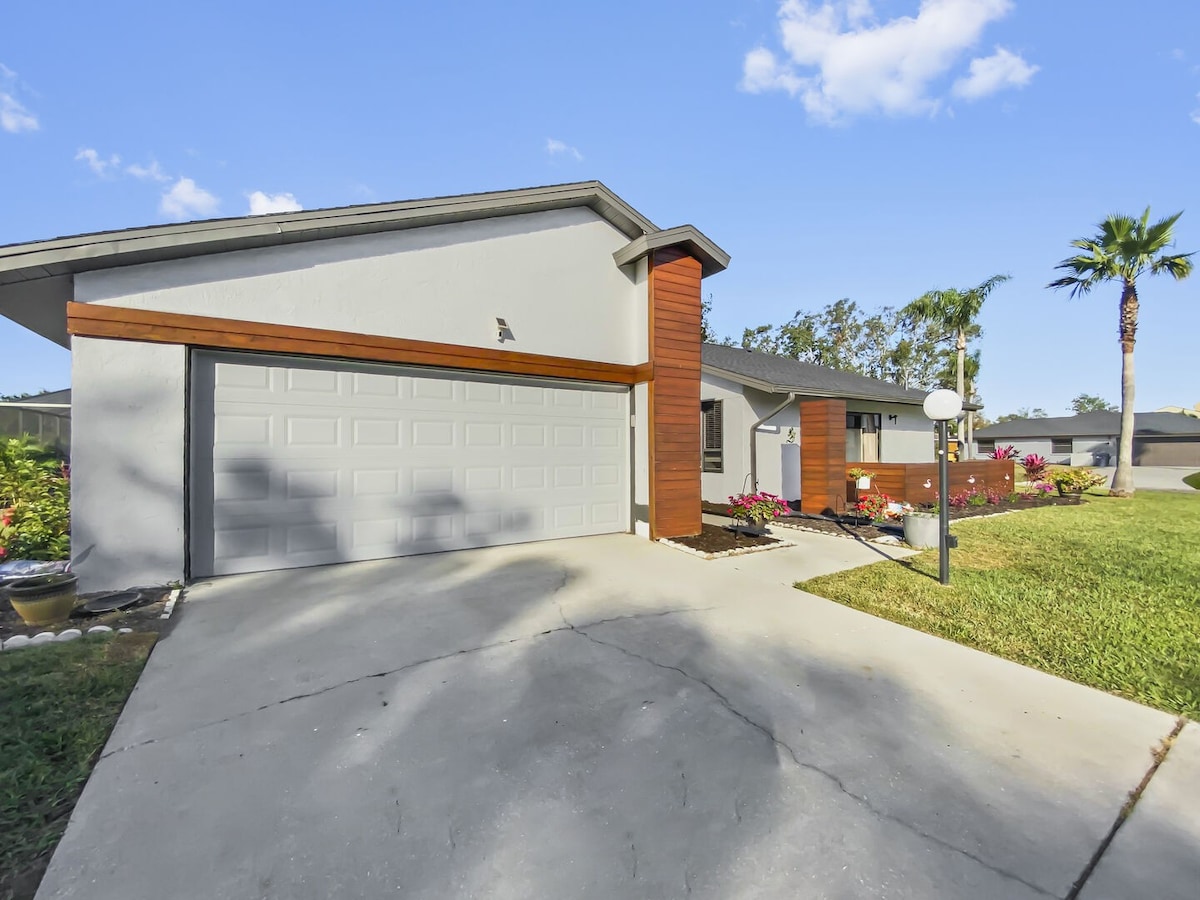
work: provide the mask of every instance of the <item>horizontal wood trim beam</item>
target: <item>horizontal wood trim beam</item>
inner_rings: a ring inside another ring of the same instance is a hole
[[[652,380],[653,364],[624,365],[561,357],[284,325],[68,302],[68,333],[74,336],[185,345],[206,348],[273,353],[468,370],[502,374],[514,374],[631,385]]]

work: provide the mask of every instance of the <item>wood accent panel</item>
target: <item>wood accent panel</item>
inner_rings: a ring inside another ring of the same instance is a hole
[[[701,314],[701,263],[674,247],[654,252],[648,270],[650,359],[654,374],[649,386],[650,529],[652,538],[695,535],[701,531],[700,359]]]
[[[651,380],[654,370],[650,362],[634,366],[552,356],[283,325],[69,302],[67,306],[68,332],[75,336],[185,345],[215,349],[237,350],[480,371],[493,373],[538,376],[630,385]]]
[[[883,463],[849,463],[845,466],[847,498],[852,503],[856,493],[848,475],[849,468],[859,466],[875,473],[870,492],[879,491],[895,499],[916,505],[933,504],[937,500],[938,484],[937,462],[909,464]],[[1015,489],[1015,463],[1011,460],[998,460],[985,459],[951,462],[949,466],[949,491],[951,495],[973,489],[991,488],[1006,495]],[[927,480],[931,486],[924,487]]]
[[[845,486],[846,470],[846,400],[831,398],[800,399],[801,493],[801,512],[817,514],[843,511],[846,501]]]

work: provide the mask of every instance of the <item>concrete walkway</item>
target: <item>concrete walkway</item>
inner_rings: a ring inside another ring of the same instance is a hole
[[[1171,717],[860,613],[784,586],[790,573],[755,574],[754,565],[801,549],[709,562],[628,536],[612,536],[222,579],[190,590],[175,628],[157,647],[107,746],[44,880],[39,898],[506,898],[1009,898],[1064,897],[1099,849],[1127,795],[1151,765],[1150,751],[1175,725]],[[1169,833],[1151,822],[1173,820],[1173,806],[1142,817],[1161,864],[1159,897],[1194,887],[1187,864],[1200,850],[1200,830],[1180,818]],[[1137,812],[1095,872],[1116,890],[1144,873]],[[1147,809],[1197,792],[1191,762],[1170,756],[1147,791]]]

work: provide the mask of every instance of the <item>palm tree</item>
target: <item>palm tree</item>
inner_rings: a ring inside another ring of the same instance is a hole
[[[995,275],[975,287],[965,290],[954,288],[930,291],[908,304],[902,312],[911,321],[922,321],[931,323],[943,333],[943,339],[954,338],[957,357],[956,370],[956,390],[960,398],[966,401],[965,374],[967,340],[970,332],[978,333],[977,319],[984,303],[994,288],[1010,279],[1009,275]],[[963,457],[969,456],[969,446]]]
[[[1177,280],[1185,279],[1193,269],[1191,254],[1162,254],[1163,250],[1174,244],[1173,229],[1182,212],[1149,225],[1150,208],[1147,207],[1140,220],[1121,214],[1112,214],[1098,225],[1099,231],[1094,237],[1075,240],[1070,245],[1085,252],[1064,260],[1056,267],[1072,273],[1048,284],[1050,288],[1071,288],[1071,297],[1088,294],[1096,285],[1120,280],[1122,287],[1119,309],[1119,340],[1122,350],[1122,387],[1120,432],[1116,470],[1110,492],[1114,496],[1132,496],[1134,492],[1132,469],[1135,385],[1133,356],[1138,322],[1139,302],[1136,284],[1138,277],[1148,272],[1152,275],[1168,274]]]

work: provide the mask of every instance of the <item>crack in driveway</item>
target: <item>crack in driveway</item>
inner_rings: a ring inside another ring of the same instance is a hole
[[[539,632],[506,640],[490,642],[473,647],[459,649],[413,661],[391,669],[361,675],[307,692],[294,695],[274,701],[218,719],[204,722],[179,732],[146,739],[106,751],[98,758],[97,763],[130,750],[187,736],[202,730],[231,722],[282,705],[323,695],[339,689],[366,681],[398,675],[428,664],[500,648],[575,629],[563,616],[564,625]],[[656,618],[701,610],[687,609],[674,609],[658,612],[617,616],[588,623],[582,627],[590,627],[613,622],[646,618]],[[564,584],[555,589],[554,594],[566,584],[564,579]],[[557,606],[562,617],[561,604]]]
[[[850,790],[839,776],[813,763],[801,759],[797,751],[768,728],[737,709],[730,700],[708,681],[677,666],[663,663],[632,651],[618,644],[598,638],[584,630],[601,623],[592,623],[569,628],[576,634],[594,644],[605,647],[660,669],[674,672],[705,689],[715,697],[720,705],[732,715],[785,751],[796,766],[818,774],[834,784],[839,791],[860,805],[878,819],[889,821],[910,832],[945,849],[963,856],[1001,877],[1014,881],[1044,896],[1057,897],[1052,892],[990,863],[969,851],[922,830],[915,825],[877,807],[866,797]]]

